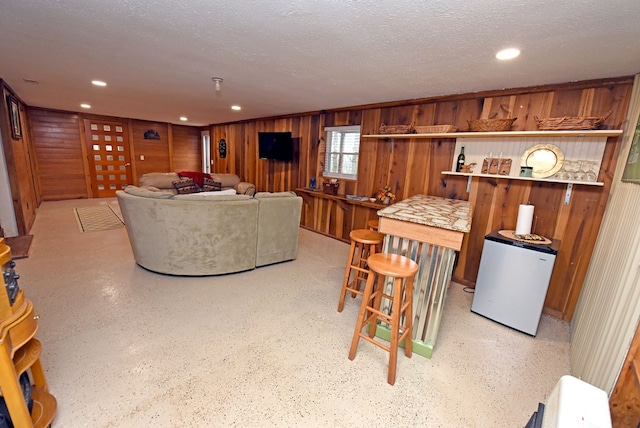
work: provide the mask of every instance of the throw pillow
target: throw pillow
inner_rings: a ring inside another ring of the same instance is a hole
[[[214,191],[220,191],[222,188],[222,184],[219,182],[217,182],[212,179],[205,177],[203,179],[203,191],[207,192]]]
[[[198,189],[192,179],[185,179],[187,180],[175,181],[172,183],[178,194],[186,194],[197,193]]]

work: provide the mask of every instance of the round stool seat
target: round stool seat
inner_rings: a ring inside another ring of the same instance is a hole
[[[406,278],[415,275],[418,270],[418,266],[416,262],[407,257],[397,254],[381,253],[377,253],[370,256],[367,260],[367,262],[371,270],[386,276],[401,278]]]
[[[351,231],[349,235],[351,240],[364,244],[370,245],[374,245],[381,244],[384,239],[384,235],[373,230],[363,229],[357,229]]]
[[[379,220],[377,219],[371,219],[373,220],[369,220],[367,223],[369,229],[377,231],[379,226]]]
[[[367,264],[367,260],[369,256],[376,253],[376,247],[380,247],[384,240],[384,235],[372,230],[366,229],[356,229],[351,231],[349,235],[351,240],[349,254],[338,306],[338,312],[342,312],[346,294],[349,290],[353,299],[358,295],[364,295],[361,286],[366,282],[369,271]]]

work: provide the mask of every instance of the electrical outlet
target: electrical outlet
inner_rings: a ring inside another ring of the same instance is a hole
[[[144,159],[144,155],[140,155],[139,157],[141,161],[144,161],[145,157]]]

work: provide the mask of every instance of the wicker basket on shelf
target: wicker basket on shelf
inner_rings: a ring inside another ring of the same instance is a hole
[[[414,130],[418,133],[450,133],[458,131],[453,125],[431,125],[427,126],[415,125]]]
[[[323,193],[332,195],[336,196],[338,191],[339,185],[339,183],[328,182],[324,182],[323,185]]]
[[[411,125],[386,125],[382,122],[379,129],[379,134],[403,134],[414,133],[413,126]]]
[[[470,131],[477,132],[489,132],[508,131],[517,118],[506,118],[504,119],[484,119],[468,120],[469,127]]]
[[[561,117],[539,119],[537,116],[533,116],[540,130],[595,130],[613,113],[611,111],[603,117],[571,117],[567,116]]]

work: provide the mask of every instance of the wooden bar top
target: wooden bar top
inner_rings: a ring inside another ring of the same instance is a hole
[[[387,218],[430,226],[448,230],[466,233],[470,231],[472,218],[472,212],[471,205],[468,201],[449,199],[435,196],[415,195],[410,197],[378,211],[378,217]]]

